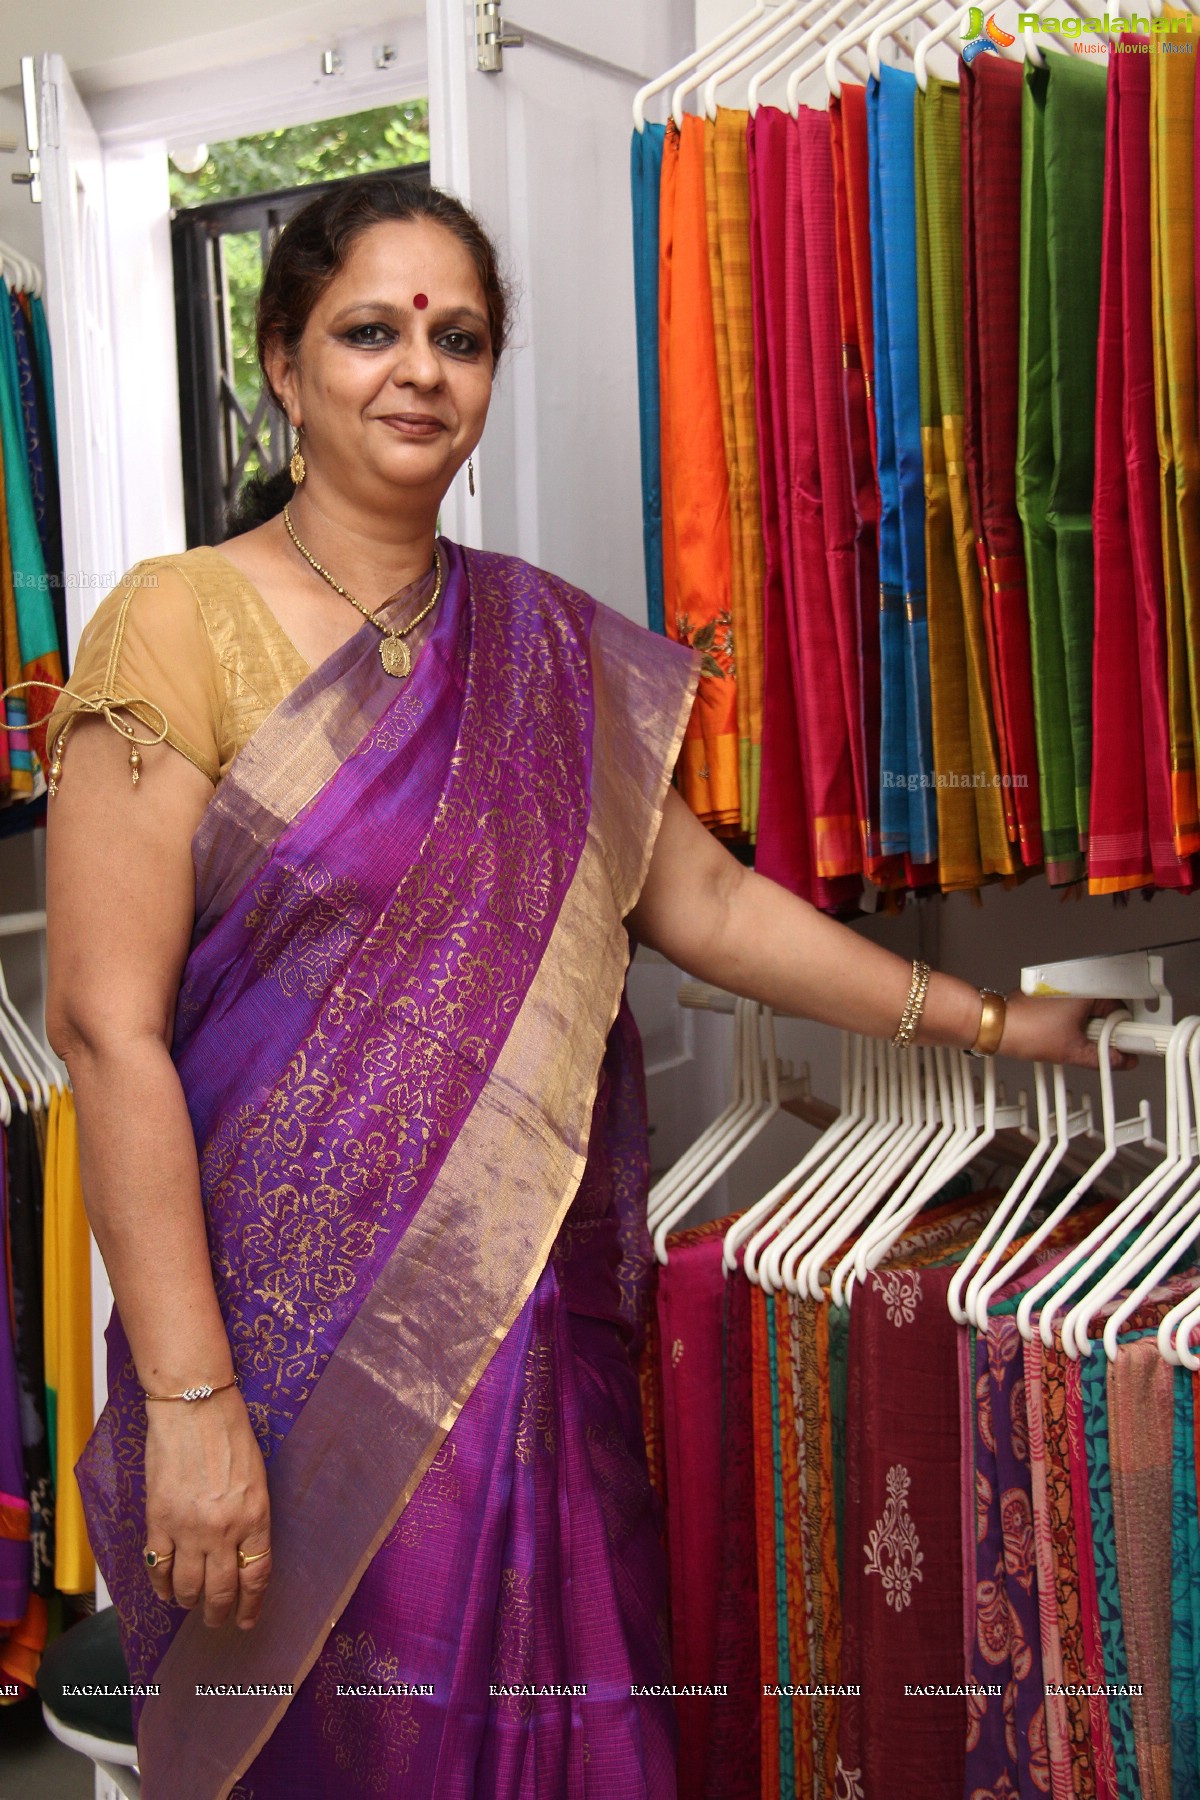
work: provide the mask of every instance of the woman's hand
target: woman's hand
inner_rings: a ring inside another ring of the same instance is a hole
[[[1028,996],[1017,991],[1007,996],[1004,1029],[998,1054],[1034,1061],[1054,1062],[1093,1069],[1099,1068],[1099,1046],[1087,1036],[1088,1020],[1104,1017],[1118,1006],[1118,1001],[1047,996]],[[1137,1057],[1114,1050],[1110,1056],[1114,1069],[1130,1069],[1137,1065]]]
[[[202,1604],[205,1625],[223,1625],[235,1610],[238,1627],[250,1629],[259,1615],[271,1568],[271,1556],[256,1557],[270,1545],[269,1499],[263,1459],[240,1392],[233,1387],[202,1401],[187,1403],[149,1403],[145,1463],[147,1490],[145,1546],[160,1553],[174,1549],[173,1561],[146,1572],[160,1598],[187,1608]],[[258,1559],[239,1570],[238,1549]]]

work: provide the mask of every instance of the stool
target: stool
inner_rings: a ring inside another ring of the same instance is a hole
[[[63,1744],[89,1758],[127,1800],[141,1800],[141,1785],[137,1767],[131,1701],[127,1696],[85,1695],[62,1691],[79,1686],[121,1686],[131,1680],[120,1643],[115,1607],[108,1607],[77,1622],[50,1646],[43,1655],[37,1678],[37,1688],[48,1730]]]

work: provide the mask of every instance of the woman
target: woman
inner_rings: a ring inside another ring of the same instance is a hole
[[[449,196],[371,177],[316,199],[284,230],[259,305],[263,374],[300,437],[291,477],[265,489],[264,520],[222,545],[140,563],[95,614],[47,733],[55,788],[48,842],[49,1033],[75,1085],[87,1210],[111,1277],[110,1399],[78,1467],[97,1559],[117,1604],[132,1678],[160,1690],[139,1703],[139,1753],[148,1800],[328,1796],[665,1796],[675,1791],[672,1703],[629,1692],[668,1679],[665,1585],[632,1366],[645,1274],[646,1129],[638,1041],[622,992],[631,936],[701,977],[790,1011],[889,1036],[905,1014],[921,1042],[993,1048],[1090,1064],[1085,1003],[1012,999],[1006,1011],[957,979],[915,971],[736,863],[668,787],[698,677],[695,658],[517,559],[465,551],[436,537],[438,505],[482,435],[508,315],[493,250],[476,222]]]

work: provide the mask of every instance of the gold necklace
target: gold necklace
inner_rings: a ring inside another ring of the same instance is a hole
[[[406,637],[435,607],[442,591],[443,569],[439,546],[435,543],[435,564],[437,576],[433,594],[423,609],[402,628],[391,628],[383,624],[333,577],[312,555],[297,536],[291,520],[289,505],[285,503],[283,519],[292,542],[313,569],[382,633],[379,649],[383,669],[390,676],[401,679],[407,677],[412,668],[412,658]]]

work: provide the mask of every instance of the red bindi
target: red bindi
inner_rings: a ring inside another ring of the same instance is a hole
[[[418,293],[414,296],[413,303],[414,307],[418,310],[423,310],[427,308],[429,303],[427,294],[422,293]]]

